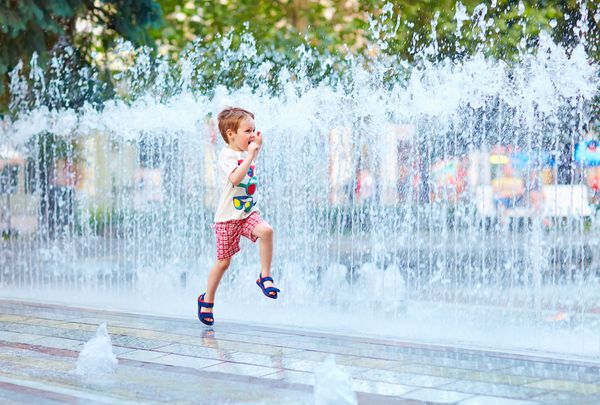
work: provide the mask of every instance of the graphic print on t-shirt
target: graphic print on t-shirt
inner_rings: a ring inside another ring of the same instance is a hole
[[[248,213],[256,203],[253,197],[256,191],[258,183],[257,179],[254,175],[254,165],[250,165],[247,175],[248,180],[246,183],[242,182],[237,185],[245,190],[245,195],[233,197],[233,205],[236,210],[243,210]],[[244,161],[242,160],[238,160],[238,166]]]

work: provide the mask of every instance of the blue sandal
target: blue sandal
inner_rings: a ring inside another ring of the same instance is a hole
[[[201,307],[208,308],[214,308],[214,303],[205,302],[204,297],[206,293],[202,293],[198,298],[198,317],[201,322],[206,325],[210,326],[214,324],[214,316],[212,312],[201,312]]]
[[[277,295],[280,291],[280,290],[274,287],[266,287],[265,289],[264,282],[269,281],[273,282],[273,279],[270,277],[262,277],[261,278],[262,274],[259,274],[259,278],[256,282],[256,283],[261,289],[264,295],[272,299],[277,299]],[[273,294],[268,294],[272,292]]]

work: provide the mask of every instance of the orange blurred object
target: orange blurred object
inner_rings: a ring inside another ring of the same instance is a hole
[[[597,192],[600,190],[600,167],[592,167],[594,168],[589,168],[587,172],[587,183],[589,187],[593,190]]]
[[[550,321],[563,321],[567,319],[567,313],[563,312],[559,312],[547,318]]]

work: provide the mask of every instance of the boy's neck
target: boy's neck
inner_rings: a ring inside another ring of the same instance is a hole
[[[238,152],[244,152],[244,151],[240,149],[236,149],[236,147],[235,147],[230,144],[228,144],[227,147],[232,150]]]

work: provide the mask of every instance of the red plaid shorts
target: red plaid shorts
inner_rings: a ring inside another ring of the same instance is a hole
[[[259,238],[251,234],[252,232],[257,225],[264,222],[259,213],[257,212],[252,212],[247,218],[239,220],[232,220],[224,222],[218,222],[214,225],[217,241],[217,259],[220,260],[226,259],[231,257],[241,249],[239,245],[241,236],[244,236],[254,242]]]

